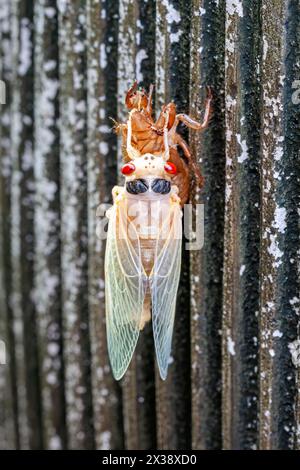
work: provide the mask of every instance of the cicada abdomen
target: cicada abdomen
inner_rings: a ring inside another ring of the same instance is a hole
[[[128,152],[132,159],[121,169],[126,179],[123,187],[118,186],[113,189],[114,204],[107,213],[109,219],[105,263],[106,297],[106,321],[109,357],[115,379],[121,379],[128,367],[135,349],[140,332],[148,321],[152,321],[156,355],[161,378],[166,379],[170,354],[178,285],[180,276],[182,233],[182,212],[177,187],[172,184],[171,177],[176,171],[175,166],[168,161],[168,145],[164,154],[155,156],[151,154],[138,155],[128,141]]]

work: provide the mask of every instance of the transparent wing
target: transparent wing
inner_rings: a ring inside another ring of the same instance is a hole
[[[139,334],[139,326],[144,302],[146,278],[144,274],[142,265],[139,240],[137,234],[132,240],[128,238],[127,227],[128,220],[126,204],[122,202],[112,207],[109,219],[105,260],[106,298],[106,321],[108,349],[111,364],[114,377],[118,380],[122,378],[128,367],[135,349]]]
[[[157,360],[161,378],[165,380],[166,378],[171,349],[176,303],[176,296],[180,277],[181,261],[182,230],[181,219],[182,213],[179,204],[174,204],[170,213],[170,218],[165,221],[161,234],[157,242],[154,265],[150,278],[150,284],[152,303],[152,322]]]

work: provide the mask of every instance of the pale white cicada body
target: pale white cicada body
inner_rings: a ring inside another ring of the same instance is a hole
[[[138,155],[131,145],[130,126],[127,150],[132,159],[123,169],[125,176],[124,187],[118,186],[113,189],[114,205],[106,212],[109,218],[105,262],[106,323],[109,356],[114,377],[118,380],[122,378],[130,363],[141,331],[147,322],[152,321],[156,355],[161,378],[166,379],[170,355],[175,313],[177,292],[180,276],[182,236],[182,212],[177,187],[171,183],[170,173],[173,169],[168,162],[168,146],[166,141],[164,155]]]

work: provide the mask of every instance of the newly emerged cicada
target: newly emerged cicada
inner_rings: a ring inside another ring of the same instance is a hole
[[[177,294],[181,264],[182,226],[181,188],[174,183],[181,170],[174,162],[174,130],[169,123],[170,109],[165,107],[162,112],[161,119],[163,127],[151,125],[146,132],[146,137],[151,144],[143,153],[140,149],[139,139],[135,130],[137,119],[142,120],[145,104],[138,96],[138,106],[132,106],[127,123],[123,127],[123,136],[126,155],[122,172],[125,177],[124,186],[113,187],[113,206],[107,211],[108,225],[105,266],[106,325],[109,357],[114,377],[118,380],[122,378],[130,363],[141,331],[147,322],[152,321],[154,340],[158,366],[161,378],[166,379],[170,355]],[[152,129],[161,139],[151,135]],[[146,118],[150,112],[148,108],[145,113]]]
[[[121,379],[128,367],[135,349],[140,332],[148,321],[152,320],[154,339],[158,365],[161,377],[166,379],[171,346],[177,292],[180,274],[182,227],[181,221],[182,213],[177,187],[171,184],[171,176],[176,170],[174,165],[168,162],[168,147],[159,157],[149,153],[139,156],[129,143],[126,149],[132,160],[123,166],[122,171],[125,177],[125,187],[115,187],[113,191],[114,205],[106,212],[109,219],[105,260],[106,304],[106,323],[109,355],[113,373],[116,379]]]

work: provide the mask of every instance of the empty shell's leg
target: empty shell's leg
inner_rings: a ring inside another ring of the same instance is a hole
[[[180,135],[176,133],[173,137],[174,141],[175,144],[179,146],[182,150],[185,156],[195,175],[199,185],[202,187],[204,182],[204,179],[198,166],[193,157],[191,153],[188,145],[185,141]]]
[[[205,103],[205,112],[203,120],[203,122],[201,123],[195,120],[189,116],[185,114],[177,114],[175,122],[177,126],[179,121],[183,122],[186,126],[195,130],[197,130],[201,131],[207,128],[212,114],[212,93],[211,89],[207,86],[207,97]]]

